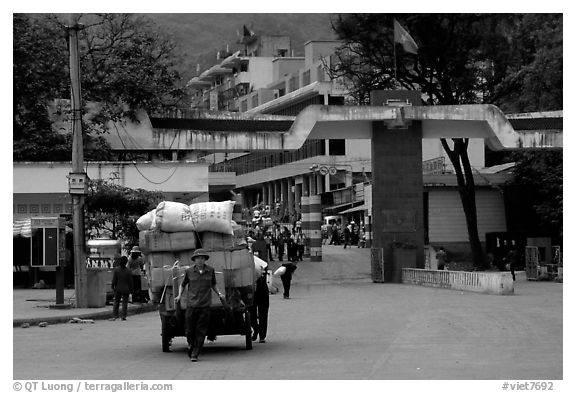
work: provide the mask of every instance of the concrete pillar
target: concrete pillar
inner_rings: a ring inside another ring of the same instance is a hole
[[[274,202],[281,202],[281,185],[280,181],[276,180],[275,182],[274,180]]]
[[[302,183],[295,183],[294,188],[294,197],[295,213],[299,214],[301,211],[301,207],[302,187]]]
[[[287,207],[288,199],[288,179],[282,179],[281,181],[280,179],[281,192],[280,197],[281,203]]]
[[[399,282],[401,267],[411,267],[424,268],[423,194],[422,157],[422,123],[414,121],[404,129],[388,129],[383,122],[373,122],[372,151],[372,163],[373,185],[372,200],[373,228],[373,248],[380,249],[383,260],[383,272],[384,282]],[[377,263],[373,260],[373,278],[380,275],[375,269]],[[395,247],[402,244],[402,248]]]
[[[243,199],[243,193],[241,192],[236,194],[235,199],[235,204],[233,208],[233,210],[232,219],[237,222],[243,221],[242,220]]]
[[[372,219],[370,215],[368,215],[367,211],[365,211],[364,222],[364,226],[366,242],[366,247],[371,249],[372,245],[372,225],[371,221]]]
[[[309,224],[308,224],[310,247],[310,261],[322,261],[322,239],[321,228],[322,222],[321,203],[321,199],[320,195],[308,196],[308,202],[309,210],[307,214]]]
[[[274,190],[273,183],[271,182],[265,183],[268,190],[268,198],[266,202],[266,204],[270,206],[272,208],[274,205]]]
[[[317,189],[317,183],[316,176],[318,176],[314,173],[308,176],[309,182],[309,196],[318,194]]]
[[[310,257],[310,217],[309,196],[303,196],[302,199],[302,226],[301,226],[303,234],[306,236],[305,245],[304,257]]]
[[[262,202],[264,205],[268,204],[269,195],[268,192],[269,192],[268,187],[266,183],[263,183],[262,186]]]
[[[325,179],[328,177],[318,174],[316,174],[316,180],[317,190],[316,194],[320,194],[325,192],[328,189],[326,188],[325,187]]]
[[[288,178],[287,180],[286,178],[287,188],[287,194],[288,210],[290,217],[291,221],[293,219],[293,215],[295,211],[294,206],[294,179],[292,178]]]
[[[309,180],[310,176],[308,175],[303,175],[302,188],[302,196],[309,196],[310,194],[310,189],[309,185],[310,181]]]

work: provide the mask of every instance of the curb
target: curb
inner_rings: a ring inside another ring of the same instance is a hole
[[[21,318],[13,320],[13,327],[20,327],[22,324],[27,323],[31,326],[35,326],[42,322],[46,322],[49,324],[58,324],[67,323],[74,318],[98,320],[108,319],[108,318],[112,317],[112,309],[108,309],[101,311],[96,311],[91,313],[45,317]],[[129,316],[158,310],[158,304],[148,303],[140,306],[136,306],[128,307],[127,314]]]

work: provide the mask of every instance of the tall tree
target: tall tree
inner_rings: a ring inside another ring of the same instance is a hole
[[[90,181],[88,194],[86,198],[86,224],[89,232],[95,238],[125,239],[129,244],[138,244],[139,232],[135,224],[138,218],[154,208],[163,198],[162,193],[140,189],[133,189],[116,184],[111,180],[100,180]]]
[[[563,164],[562,151],[554,150],[526,150],[513,153],[512,158],[515,163],[514,170],[514,177],[506,184],[507,190],[512,196],[517,197],[516,203],[522,208],[523,215],[532,219],[531,226],[561,239],[563,230]]]
[[[526,14],[509,24],[509,38],[512,43],[511,48],[506,55],[508,59],[504,78],[495,86],[494,90],[487,100],[497,105],[505,112],[523,112],[557,110],[563,108],[563,18],[561,14]]]
[[[161,33],[153,23],[145,17],[129,14],[88,14],[79,16],[78,22],[84,26],[79,33],[82,94],[83,103],[96,102],[100,105],[96,116],[84,117],[83,128],[86,132],[85,155],[86,160],[102,160],[112,158],[100,133],[106,132],[108,120],[116,121],[126,117],[134,118],[136,110],[143,109],[152,112],[179,105],[185,98],[183,83],[175,67],[178,61],[176,46],[169,37]],[[46,106],[51,100],[69,97],[68,56],[66,26],[69,22],[61,15],[42,14],[38,15],[14,14],[14,160],[34,160],[69,161],[71,156],[69,134],[52,130],[46,112]],[[67,115],[65,108],[61,114]]]
[[[329,64],[329,72],[333,78],[341,79],[347,85],[356,104],[369,104],[370,90],[387,89],[421,90],[425,103],[431,105],[443,105],[489,103],[494,99],[496,91],[501,91],[501,97],[507,97],[501,84],[506,78],[517,80],[510,76],[511,70],[525,67],[526,63],[510,57],[518,46],[517,40],[522,38],[519,33],[528,22],[525,15],[487,14],[356,14],[336,17],[332,26],[343,44]],[[460,196],[467,223],[469,241],[475,266],[481,269],[486,264],[477,229],[477,221],[474,178],[468,155],[468,139],[455,138],[450,141],[442,138],[442,144],[456,172]],[[417,55],[403,51],[401,46],[394,47],[393,19],[399,20],[419,46]],[[538,50],[535,46],[522,45],[527,52]],[[556,20],[560,19],[557,14],[549,19]]]

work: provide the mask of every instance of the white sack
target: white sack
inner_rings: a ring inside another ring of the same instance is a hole
[[[156,210],[155,229],[167,232],[179,232],[194,231],[194,224],[189,206],[183,203],[167,201],[163,201],[158,204]]]
[[[253,257],[254,259],[255,269],[257,277],[258,277],[263,273],[265,268],[268,266],[267,262],[258,257],[254,255]]]
[[[149,230],[152,229],[153,224],[155,221],[155,213],[156,209],[154,209],[143,215],[136,221],[136,225],[139,231]]]
[[[193,230],[200,232],[208,231],[227,234],[234,235],[232,224],[232,215],[235,202],[233,201],[225,201],[221,202],[202,202],[189,205],[189,210],[194,226]]]
[[[274,275],[280,276],[284,274],[285,274],[286,270],[286,267],[284,266],[280,266],[274,273]]]

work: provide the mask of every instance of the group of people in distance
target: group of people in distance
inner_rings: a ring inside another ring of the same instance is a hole
[[[291,231],[287,226],[281,227],[280,224],[276,224],[264,231],[261,226],[257,225],[248,231],[248,239],[257,240],[262,239],[266,242],[267,255],[268,261],[274,261],[275,256],[281,263],[286,255],[286,260],[293,262],[302,261],[304,256],[306,237],[302,230],[299,226],[294,225]]]
[[[366,245],[366,239],[364,227],[355,223],[355,221],[351,221],[343,226],[335,222],[327,225],[323,225],[322,231],[323,241],[324,245],[328,240],[330,245],[343,245],[344,250],[345,249],[354,245],[360,248],[364,248]]]

